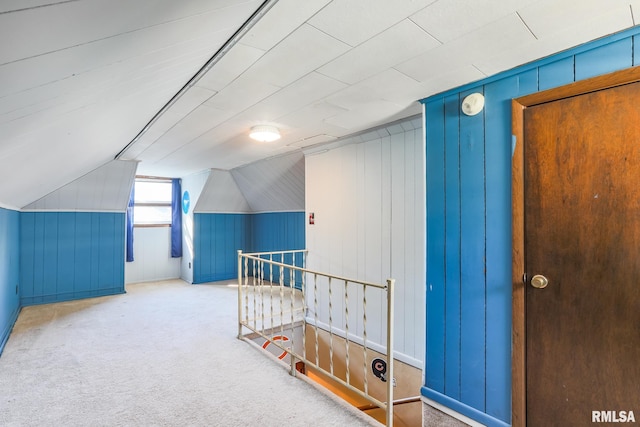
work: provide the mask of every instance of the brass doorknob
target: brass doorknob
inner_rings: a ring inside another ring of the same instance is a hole
[[[548,280],[545,276],[541,275],[534,275],[531,280],[531,284],[534,288],[541,289],[545,288],[548,284]]]

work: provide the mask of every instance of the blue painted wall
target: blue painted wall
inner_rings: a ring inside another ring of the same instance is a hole
[[[205,213],[194,213],[194,223],[193,244],[194,248],[193,267],[193,284],[230,279],[237,277],[237,250],[246,251],[250,244],[250,214]]]
[[[1,354],[10,332],[17,318],[20,308],[20,304],[18,292],[19,278],[19,243],[20,213],[16,211],[8,210],[0,208],[0,354]]]
[[[510,425],[511,415],[511,99],[635,65],[640,57],[633,55],[640,30],[637,28],[599,40],[473,84],[425,99],[427,231],[427,269],[425,383],[421,394],[489,426]],[[461,99],[474,91],[485,95],[485,109],[481,114],[471,117],[461,115],[460,110]]]
[[[124,293],[124,253],[125,213],[70,212],[21,212],[20,231],[20,296],[21,306]]]
[[[252,252],[295,249],[303,249],[305,245],[305,225],[303,212],[280,212],[276,213],[242,214],[220,213],[194,213],[194,237],[193,284],[237,278],[237,250],[241,249],[245,252]]]

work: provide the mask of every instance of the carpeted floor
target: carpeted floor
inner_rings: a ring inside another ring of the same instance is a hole
[[[375,421],[322,392],[304,380],[290,376],[285,368],[246,342],[237,339],[236,287],[218,284],[192,286],[180,281],[127,285],[127,294],[70,302],[28,307],[23,309],[0,359],[0,426],[339,426],[344,427],[378,425]]]

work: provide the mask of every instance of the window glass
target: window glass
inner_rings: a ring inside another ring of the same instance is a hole
[[[171,212],[172,186],[171,182],[165,179],[136,178],[135,185],[134,218],[134,225],[144,226],[147,225],[171,225]]]
[[[135,203],[157,203],[170,204],[172,197],[172,184],[169,182],[145,180],[136,180],[135,187]]]

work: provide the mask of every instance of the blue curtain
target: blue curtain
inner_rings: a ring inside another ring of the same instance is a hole
[[[130,197],[126,213],[126,227],[127,231],[126,250],[126,262],[133,262],[134,260],[133,243],[134,235],[134,212],[135,190],[135,183],[134,183],[131,190]]]
[[[171,257],[182,257],[182,197],[180,179],[172,179],[172,211],[171,234]]]

